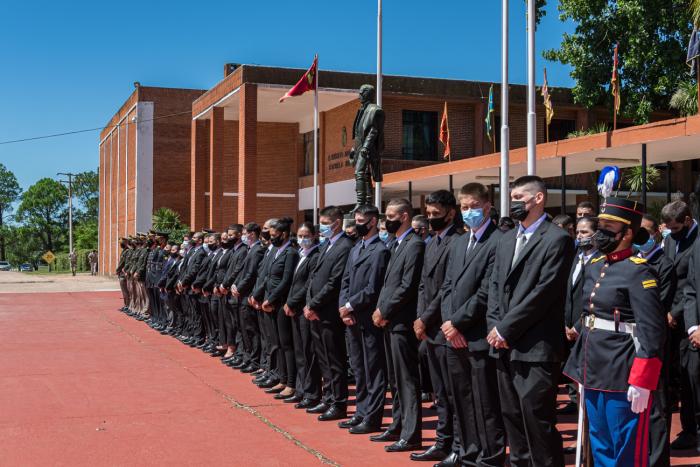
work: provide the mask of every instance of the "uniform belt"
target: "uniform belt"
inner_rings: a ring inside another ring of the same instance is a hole
[[[601,318],[594,315],[588,315],[584,317],[584,326],[590,329],[596,329],[629,334],[635,337],[636,335],[636,324],[634,323],[621,322],[617,323],[617,330],[615,321]]]

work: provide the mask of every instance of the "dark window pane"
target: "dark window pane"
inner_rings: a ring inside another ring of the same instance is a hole
[[[552,119],[549,128],[549,142],[567,139],[568,135],[576,130],[576,121],[567,119]]]
[[[438,160],[437,144],[437,126],[438,112],[429,112],[405,110],[402,112],[403,130],[402,159],[406,160],[429,161],[434,161]]]
[[[311,131],[303,134],[304,160],[304,171],[303,175],[313,175],[314,153],[314,144],[313,131]]]

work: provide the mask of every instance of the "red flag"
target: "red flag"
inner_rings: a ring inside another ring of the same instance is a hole
[[[317,68],[318,56],[316,55],[311,66],[294,87],[289,90],[285,95],[281,97],[279,101],[282,102],[287,98],[301,95],[307,92],[316,89],[317,83]]]
[[[612,75],[611,84],[611,91],[614,98],[614,111],[615,115],[619,114],[621,101],[620,88],[620,82],[618,74],[619,61],[618,60],[618,44],[616,44],[614,51],[614,58]]]
[[[450,159],[450,137],[449,132],[448,119],[447,102],[445,102],[440,129],[439,140],[445,147],[443,157],[443,159]]]

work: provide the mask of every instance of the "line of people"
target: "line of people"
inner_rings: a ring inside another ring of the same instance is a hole
[[[383,221],[375,206],[361,206],[354,210],[352,232],[345,233],[343,210],[332,206],[321,209],[318,226],[305,222],[294,232],[290,218],[269,219],[263,224],[232,224],[225,232],[199,231],[177,243],[161,231],[122,240],[123,251],[117,270],[122,288],[125,312],[188,345],[202,349],[234,369],[254,375],[253,383],[276,398],[358,435],[368,434],[371,441],[385,443],[387,452],[411,452],[412,461],[434,461],[438,466],[473,465],[564,466],[562,438],[556,427],[558,384],[569,381],[572,404],[559,412],[576,411],[580,388],[588,414],[592,456],[597,465],[626,465],[629,460],[669,466],[670,388],[681,388],[683,432],[672,448],[686,447],[697,442],[697,349],[700,337],[694,291],[700,285],[690,253],[696,248],[697,227],[686,204],[679,201],[666,205],[661,215],[670,235],[663,242],[662,231],[639,203],[608,198],[595,218],[592,205],[580,204],[574,229],[561,218],[551,222],[545,212],[547,190],[540,177],[525,176],[512,183],[511,218],[497,219],[486,186],[473,182],[462,187],[457,198],[445,189],[425,197],[425,219],[412,226],[414,206],[403,198],[388,202]],[[430,379],[438,417],[435,444],[422,451],[422,381]],[[381,426],[388,388],[391,395],[391,424]],[[355,385],[355,412],[348,418],[349,384]],[[681,381],[671,381],[677,359]],[[605,415],[617,409],[615,420]],[[420,222],[428,222],[424,234]]]

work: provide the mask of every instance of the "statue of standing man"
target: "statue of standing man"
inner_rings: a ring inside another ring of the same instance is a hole
[[[361,106],[356,115],[353,126],[353,147],[350,152],[349,159],[355,170],[356,191],[357,201],[355,209],[362,205],[372,204],[372,179],[376,182],[382,182],[381,161],[381,154],[384,149],[384,127],[385,117],[382,108],[374,103],[375,97],[375,89],[372,85],[364,84],[359,91],[359,98]]]

